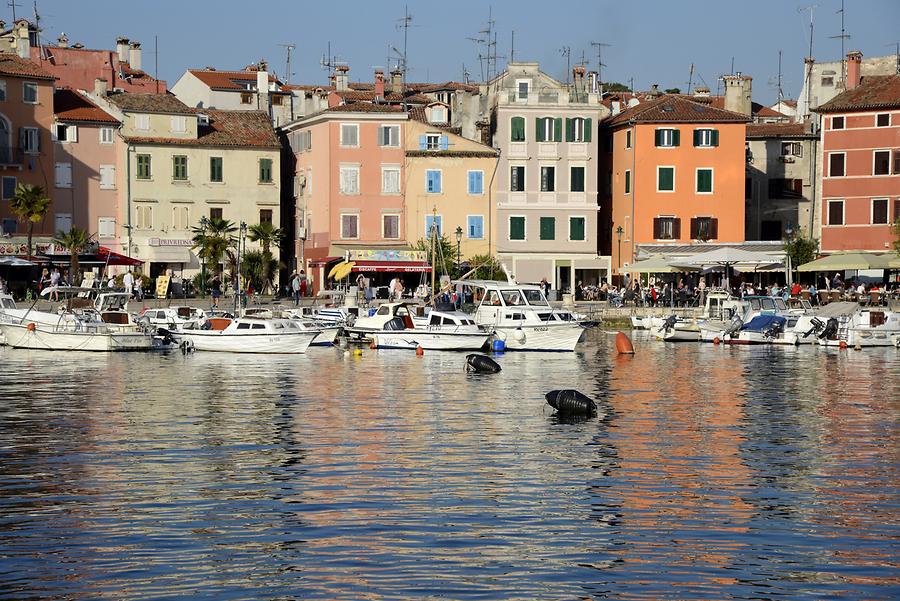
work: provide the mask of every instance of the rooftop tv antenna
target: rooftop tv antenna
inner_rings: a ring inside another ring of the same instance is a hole
[[[590,41],[591,47],[597,47],[598,58],[597,59],[599,91],[601,99],[603,95],[603,84],[602,69],[605,65],[602,61],[602,51],[604,47],[610,47],[611,45],[607,43]]]
[[[402,72],[404,80],[406,80],[408,69],[408,57],[407,53],[408,47],[408,30],[411,26],[413,16],[409,14],[408,7],[406,4],[404,10],[404,16],[397,20],[396,28],[403,29],[403,46],[402,53],[395,48],[394,50],[399,56],[398,68]]]
[[[846,33],[844,19],[845,12],[844,7],[844,0],[841,0],[841,8],[835,12],[841,15],[841,31],[840,35],[833,36],[829,36],[829,39],[841,39],[841,67],[842,71],[841,76],[841,81],[844,82],[844,86],[846,87],[846,55],[845,46],[846,40],[850,39],[850,35]]]
[[[12,12],[12,20],[14,24],[17,19],[16,12],[16,7],[22,6],[15,2],[15,0],[8,0],[7,5],[11,8]]]
[[[779,49],[778,56],[778,68],[777,77],[769,79],[769,85],[777,89],[779,103],[783,102],[784,96],[783,88],[785,81],[784,83],[782,72],[782,51]]]
[[[571,69],[570,62],[571,64],[571,47],[567,46],[563,46],[559,51],[562,56],[566,57],[566,84],[569,85],[569,73]]]
[[[477,32],[477,37],[468,37],[467,39],[483,46],[483,50],[479,51],[478,57],[481,69],[482,81],[491,81],[497,74],[497,60],[504,57],[497,55],[497,33],[495,27],[495,22],[492,16],[492,7],[489,6],[489,13],[487,22],[485,28]]]
[[[809,28],[809,50],[808,59],[809,59],[805,85],[807,92],[805,103],[806,116],[810,113],[811,95],[811,82],[813,63],[812,64],[813,54],[814,18],[814,10],[819,6],[816,4],[810,4],[810,5],[798,7],[798,13],[808,12],[810,17]]]
[[[286,67],[284,79],[284,84],[289,84],[292,75],[291,66],[292,51],[296,49],[296,45],[292,43],[281,43],[277,45],[286,48]]]
[[[894,42],[896,43],[887,44],[886,46],[890,47],[892,46],[896,48],[896,73],[900,75],[900,42]]]
[[[687,94],[690,95],[691,93],[693,82],[694,68],[694,64],[692,63],[690,64],[689,73],[689,78],[687,82]]]

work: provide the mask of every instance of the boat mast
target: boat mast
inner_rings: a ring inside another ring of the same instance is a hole
[[[435,281],[436,257],[436,250],[437,220],[436,205],[433,209],[433,217],[429,235],[431,239],[431,264],[432,268],[431,273],[431,278],[432,302],[436,292]]]

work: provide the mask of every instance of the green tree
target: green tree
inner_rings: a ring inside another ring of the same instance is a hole
[[[476,255],[467,260],[471,269],[475,269],[474,273],[470,276],[470,279],[506,281],[507,277],[498,260],[489,254],[483,255]]]
[[[61,231],[57,232],[54,243],[70,252],[70,284],[76,286],[80,284],[81,278],[78,255],[92,242],[94,235],[83,229],[74,226],[67,232]]]
[[[680,88],[676,87],[673,88],[665,89],[665,93],[668,94],[681,94],[681,92]]]
[[[263,253],[269,253],[272,246],[278,246],[281,242],[284,236],[284,231],[280,228],[276,228],[271,222],[263,222],[249,227],[248,234],[248,238],[253,242],[259,242]]]
[[[603,84],[604,91],[611,92],[629,92],[632,90],[624,84],[616,82],[608,82]]]
[[[252,284],[254,290],[264,294],[274,285],[274,281],[279,269],[279,263],[270,252],[260,251],[248,251],[241,256],[241,275]]]
[[[784,240],[784,251],[790,257],[792,269],[795,270],[801,265],[813,261],[818,256],[819,243],[817,239],[805,237],[803,234],[799,234],[791,239]]]
[[[442,235],[437,239],[437,244],[433,245],[430,238],[424,239],[419,239],[414,246],[414,250],[425,251],[428,262],[435,271],[436,276],[445,275],[457,276],[457,270],[454,260],[456,256],[454,246],[446,235]]]
[[[33,256],[33,231],[35,223],[42,221],[50,209],[51,199],[47,197],[43,188],[35,185],[20,183],[17,187],[14,196],[9,200],[11,211],[27,224],[27,235],[28,257]]]
[[[192,228],[193,238],[193,248],[197,250],[198,257],[203,261],[209,273],[220,273],[219,266],[222,255],[226,253],[236,239],[233,234],[237,229],[232,221],[219,218],[211,218],[203,225]]]

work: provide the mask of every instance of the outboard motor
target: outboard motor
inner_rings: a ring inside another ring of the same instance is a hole
[[[163,345],[169,345],[177,342],[176,338],[172,334],[168,329],[162,328],[158,328],[155,335],[159,336]]]
[[[737,334],[740,330],[743,325],[743,321],[739,316],[735,316],[732,320],[729,325],[726,329],[724,333],[728,336],[733,336]]]
[[[596,414],[597,410],[596,403],[590,398],[576,390],[570,389],[564,390],[555,390],[548,392],[545,396],[547,403],[557,411],[557,413],[564,415],[579,415],[590,416]]]
[[[677,315],[671,315],[665,319],[663,323],[662,328],[664,331],[668,331],[674,329],[677,322]]]
[[[770,339],[776,337],[780,333],[784,331],[783,323],[775,323],[763,332],[764,337]]]
[[[816,316],[811,319],[811,327],[808,331],[804,333],[802,337],[806,338],[815,333],[817,333],[823,329],[826,324]]]
[[[502,370],[499,364],[491,358],[483,354],[474,353],[466,356],[466,371],[478,373],[496,373]]]
[[[394,331],[405,330],[406,328],[404,321],[402,317],[394,317],[386,322],[383,327],[384,330],[389,331]]]
[[[833,340],[837,334],[838,330],[838,322],[836,318],[829,318],[821,332],[818,336],[821,339],[828,339]]]

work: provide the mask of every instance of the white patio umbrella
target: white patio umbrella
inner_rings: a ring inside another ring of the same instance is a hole
[[[751,251],[730,247],[722,247],[710,251],[699,253],[693,256],[680,259],[676,264],[702,267],[714,265],[725,267],[725,286],[729,285],[727,268],[738,264],[751,266],[769,265],[777,263],[779,259],[770,254]]]

